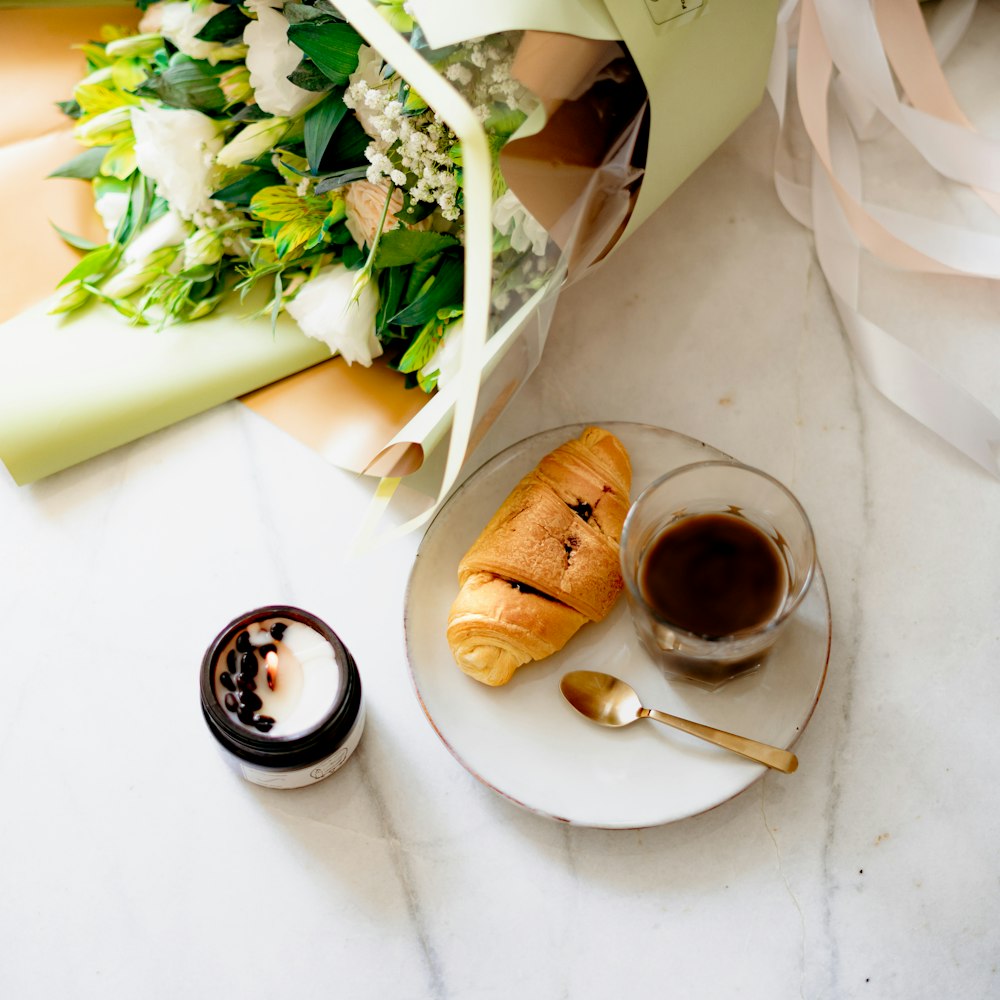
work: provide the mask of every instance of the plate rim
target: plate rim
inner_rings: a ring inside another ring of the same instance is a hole
[[[482,785],[525,811],[542,818],[581,829],[616,830],[632,830],[653,829],[707,814],[743,794],[763,779],[770,769],[762,765],[757,773],[746,785],[714,804],[683,815],[654,822],[634,824],[610,824],[580,821],[568,818],[527,803],[492,783],[467,762],[444,735],[429,711],[416,679],[411,654],[410,599],[424,541],[446,509],[489,467],[500,463],[504,456],[538,437],[560,431],[568,433],[578,432],[589,426],[598,426],[613,432],[615,427],[637,428],[666,433],[711,450],[726,459],[739,461],[720,449],[690,435],[659,425],[636,421],[594,421],[577,422],[545,428],[518,439],[482,462],[450,493],[428,524],[422,536],[409,572],[404,593],[403,626],[407,668],[411,685],[424,715],[438,739],[461,767]],[[815,713],[827,681],[832,643],[832,611],[825,575],[817,555],[813,583],[822,587],[826,624],[826,645],[822,670],[814,697],[806,715],[785,748],[790,750],[799,742]]]

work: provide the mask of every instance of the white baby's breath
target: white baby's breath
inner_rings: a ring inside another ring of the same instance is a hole
[[[307,335],[326,343],[349,363],[357,362],[367,367],[383,352],[375,332],[375,321],[379,305],[379,300],[374,281],[362,279],[360,290],[355,288],[356,274],[341,264],[334,264],[323,268],[301,288],[294,299],[287,303],[285,308]]]
[[[218,125],[209,117],[196,110],[163,108],[148,105],[141,108],[133,108],[131,114],[132,129],[135,135],[135,152],[139,171],[156,182],[158,193],[166,199],[182,218],[189,219],[197,212],[209,210],[211,206],[210,196],[219,180],[214,158],[223,145]]]
[[[243,41],[247,47],[246,64],[257,104],[263,110],[272,115],[291,117],[302,112],[317,100],[317,94],[299,87],[286,78],[296,69],[303,56],[302,51],[287,39],[288,22],[270,0],[245,0],[245,6],[256,15],[256,19],[248,23],[244,30]]]
[[[345,104],[354,111],[355,116],[366,133],[373,138],[380,136],[380,130],[375,127],[372,120],[382,109],[384,105],[380,89],[384,84],[382,77],[383,60],[376,50],[371,47],[363,45],[359,48],[359,59],[357,68],[350,77],[344,98]]]

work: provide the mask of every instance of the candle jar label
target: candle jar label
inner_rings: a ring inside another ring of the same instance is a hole
[[[329,756],[309,766],[291,771],[281,772],[266,768],[260,768],[241,762],[240,771],[246,780],[265,787],[287,789],[304,787],[318,782],[334,773],[348,760],[360,741],[365,724],[365,709],[363,704],[357,721],[340,748]]]

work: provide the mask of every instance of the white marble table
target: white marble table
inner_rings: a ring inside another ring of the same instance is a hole
[[[407,677],[401,620],[404,589],[417,537],[354,563],[346,555],[373,486],[334,469],[235,402],[26,489],[0,476],[0,601],[4,623],[0,756],[0,992],[5,998],[350,997],[392,998],[723,997],[896,998],[1000,996],[1000,793],[996,712],[1000,698],[1000,485],[880,398],[854,369],[806,233],[778,205],[770,180],[774,117],[763,107],[591,281],[566,293],[539,369],[470,461],[469,469],[535,429],[579,420],[624,419],[665,425],[706,441],[787,481],[811,514],[831,592],[835,626],[828,684],[798,748],[802,767],[792,777],[772,774],[712,812],[665,827],[623,833],[564,827],[522,811],[478,784],[445,750],[424,718]],[[239,780],[220,762],[199,713],[196,674],[206,642],[235,613],[273,600],[302,605],[330,621],[357,657],[366,687],[370,721],[359,751],[335,778],[299,792],[268,791]],[[1000,411],[996,289],[979,282],[873,277],[874,308]]]

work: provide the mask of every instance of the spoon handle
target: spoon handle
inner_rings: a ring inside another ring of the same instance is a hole
[[[717,745],[772,768],[787,773],[795,772],[798,765],[797,757],[790,752],[761,742],[678,717],[653,709],[640,709],[639,717],[647,717]]]

